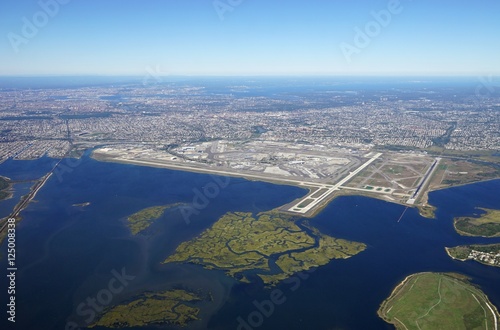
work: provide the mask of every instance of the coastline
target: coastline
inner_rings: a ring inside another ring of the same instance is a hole
[[[454,223],[454,228],[457,233],[461,236],[466,237],[484,238],[499,238],[500,236],[500,235],[489,236],[479,235],[473,235],[469,233],[462,231],[456,228],[455,224],[455,220]]]
[[[462,262],[472,261],[487,266],[500,268],[500,265],[492,264],[484,262],[484,261],[473,258],[469,258],[463,259],[451,255],[450,250],[453,249],[449,247],[445,247],[445,249],[449,257],[455,260]],[[461,246],[456,246],[458,247],[467,248],[471,250],[472,251],[476,251],[470,246],[472,245],[463,245]],[[481,246],[487,246],[491,244],[489,244],[481,244]],[[497,245],[494,243],[490,245]]]
[[[474,208],[485,212],[487,212],[479,216],[462,216],[453,218],[453,226],[455,231],[460,235],[465,237],[469,237],[492,238],[500,238],[500,232],[497,231],[496,234],[487,236],[464,231],[458,228],[457,227],[457,222],[461,220],[468,222],[471,221],[467,219],[475,219],[480,220],[484,217],[488,217],[491,213],[495,213],[500,212],[500,210],[494,209],[488,209],[480,207],[476,207]],[[489,222],[473,225],[480,228],[480,227],[488,223],[496,224],[496,222]],[[498,221],[495,217],[492,221]]]
[[[430,189],[428,192],[428,193],[441,190],[458,187],[465,186],[472,184],[483,182],[487,182],[491,181],[500,180],[500,177],[495,177],[497,178],[490,178],[478,181],[471,182],[467,183],[463,183],[454,185],[448,185],[440,187],[438,187],[434,189]]]
[[[452,248],[448,247],[445,247],[446,252],[450,258],[453,258],[451,259],[463,262],[467,261],[469,259],[462,259],[452,256],[449,251]]]
[[[250,181],[269,182],[267,183],[292,186],[302,188],[307,190],[305,195],[277,208],[281,212],[307,218],[313,218],[318,214],[331,202],[338,197],[343,196],[360,196],[377,199],[407,207],[418,209],[420,215],[427,219],[435,219],[435,212],[438,208],[427,202],[429,193],[436,191],[482,182],[486,182],[496,180],[500,180],[500,177],[456,185],[450,185],[424,191],[422,198],[425,202],[422,204],[408,204],[400,201],[384,198],[378,194],[361,191],[347,191],[342,188],[332,194],[319,203],[316,207],[305,213],[300,214],[289,211],[287,207],[292,205],[312,193],[317,187],[309,185],[305,181],[281,178],[274,178],[263,175],[252,174],[248,173],[240,173],[209,168],[203,168],[194,164],[185,165],[173,164],[167,162],[129,159],[124,159],[98,154],[93,150],[90,155],[91,158],[97,161],[133,165],[159,168],[163,168],[188,172],[197,173],[243,178]]]
[[[6,230],[8,222],[7,219],[11,218],[15,219],[16,224],[20,222],[22,219],[18,214],[23,211],[29,204],[31,202],[38,192],[45,184],[52,175],[53,171],[52,170],[41,178],[35,182],[35,184],[31,187],[30,192],[26,195],[22,196],[19,201],[15,206],[12,212],[7,217],[0,219],[4,222],[0,228],[0,244],[2,244],[6,236],[7,232]]]
[[[420,205],[411,205],[394,200],[387,199],[378,194],[368,192],[347,190],[341,188],[330,195],[319,203],[317,206],[306,213],[300,214],[289,211],[284,208],[287,206],[291,206],[316,190],[318,188],[305,182],[305,181],[281,178],[273,178],[261,175],[246,173],[237,173],[224,170],[211,169],[199,167],[195,165],[189,165],[187,166],[167,163],[142,160],[124,159],[99,155],[92,151],[90,157],[97,161],[158,168],[162,168],[187,172],[225,176],[241,178],[251,181],[264,182],[281,185],[286,185],[306,189],[307,192],[301,197],[277,208],[279,211],[284,213],[307,218],[312,218],[318,214],[331,202],[336,198],[342,196],[361,196],[378,199],[387,202],[396,204],[407,207],[418,208]],[[319,187],[322,183],[313,183]]]
[[[388,323],[393,324],[391,323],[390,323],[386,316],[385,311],[387,304],[394,299],[395,299],[400,290],[401,290],[406,286],[407,282],[417,275],[422,274],[431,273],[429,272],[423,272],[421,273],[411,274],[405,277],[405,279],[398,284],[394,288],[391,292],[388,297],[381,302],[377,311],[377,315],[381,318]]]
[[[294,186],[306,189],[309,188],[300,185],[299,181],[295,180],[280,179],[268,178],[263,176],[241,173],[242,174],[227,171],[214,169],[208,169],[195,166],[187,166],[164,163],[160,163],[149,161],[127,159],[127,160],[109,157],[95,156],[93,151],[90,157],[95,160],[98,161],[124,164],[141,166],[177,170],[194,173],[208,174],[243,178],[250,181],[259,181],[272,183],[276,184]]]

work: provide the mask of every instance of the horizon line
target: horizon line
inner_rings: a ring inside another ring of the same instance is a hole
[[[491,74],[430,74],[426,75],[422,74],[163,74],[154,75],[154,77],[169,78],[180,77],[184,78],[195,77],[313,77],[336,78],[350,78],[371,77],[375,78],[379,77],[396,78],[465,78],[490,77],[500,77],[500,73]],[[22,78],[61,77],[91,77],[142,78],[149,76],[144,74],[81,74],[77,73],[65,74],[47,74],[0,74],[0,78]]]

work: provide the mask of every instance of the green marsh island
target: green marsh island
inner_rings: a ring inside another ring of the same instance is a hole
[[[97,322],[93,323],[90,327],[125,328],[131,327],[156,326],[168,324],[184,327],[190,322],[198,319],[199,309],[192,304],[204,300],[196,294],[183,290],[172,290],[157,293],[147,293],[135,298],[128,303],[115,306],[104,312]]]
[[[500,244],[491,244],[487,245],[467,245],[450,248],[447,247],[446,250],[449,256],[453,258],[461,261],[472,260],[482,263],[489,266],[493,266],[500,267]]]
[[[133,235],[135,235],[149,227],[153,222],[161,217],[167,209],[170,209],[181,205],[181,203],[176,203],[160,206],[155,206],[143,209],[131,215],[127,219],[127,224],[131,231]]]
[[[248,282],[247,272],[258,275],[266,285],[273,285],[297,272],[303,271],[329,263],[333,259],[348,258],[361,252],[366,248],[365,244],[331,237],[320,233],[317,229],[301,224],[290,216],[273,211],[258,213],[256,217],[249,213],[238,212],[225,214],[210,228],[193,240],[181,243],[173,254],[166,259],[163,263],[188,262],[201,265],[207,269],[219,269],[244,282]]]
[[[389,298],[382,303],[378,311],[379,316],[387,322],[392,324],[398,329],[404,330],[447,329],[451,330],[470,329],[497,329],[499,316],[497,309],[489,300],[487,296],[478,288],[469,283],[466,277],[458,274],[448,273],[418,273],[409,276],[395,288]]]
[[[478,217],[458,217],[454,219],[454,225],[456,230],[460,235],[467,236],[495,237],[500,237],[500,210],[496,210],[483,208],[477,208],[486,212]]]

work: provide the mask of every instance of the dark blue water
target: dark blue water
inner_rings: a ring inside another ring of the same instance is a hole
[[[208,175],[100,162],[85,158],[68,171],[52,177],[22,214],[24,219],[17,227],[17,321],[15,329],[62,329],[71,321],[83,327],[88,321],[77,313],[78,306],[108,286],[113,270],[123,270],[134,277],[121,293],[113,295],[112,304],[120,303],[145,291],[164,290],[180,286],[213,294],[214,302],[201,304],[203,322],[193,323],[193,327],[217,329],[237,329],[240,320],[247,322],[250,328],[267,329],[391,329],[375,315],[379,305],[402,279],[412,273],[424,271],[451,271],[466,274],[485,291],[495,305],[500,306],[500,269],[471,262],[457,262],[447,256],[444,247],[472,243],[500,242],[500,239],[464,238],[453,232],[452,220],[453,216],[473,214],[476,207],[500,208],[500,201],[497,192],[500,187],[500,180],[433,192],[430,197],[431,203],[439,206],[436,220],[423,219],[415,210],[409,209],[400,223],[396,222],[405,207],[363,197],[344,197],[336,199],[318,216],[310,220],[311,224],[327,234],[366,243],[369,247],[363,253],[346,260],[335,260],[311,273],[282,283],[274,289],[264,289],[260,283],[240,284],[218,271],[208,271],[193,265],[163,265],[159,264],[181,243],[196,236],[228,211],[262,212],[284,204],[304,194],[302,189],[232,178],[198,215],[190,216],[188,224],[178,211],[168,212],[141,235],[132,236],[125,225],[125,217],[146,207],[177,202],[191,203],[199,191],[216,182],[225,182],[225,178],[214,178]],[[0,175],[29,177],[29,172],[39,170],[42,164],[50,164],[50,159],[22,163],[22,171],[8,162],[0,164]],[[254,307],[279,292],[282,303],[267,310],[264,316]],[[76,207],[71,205],[90,201],[88,207]],[[8,283],[2,275],[0,285],[5,289]],[[0,263],[2,273],[7,268],[4,258]],[[0,327],[10,326],[3,316]],[[2,294],[1,305],[7,302]]]

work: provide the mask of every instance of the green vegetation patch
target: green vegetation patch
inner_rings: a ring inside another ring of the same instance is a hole
[[[478,262],[482,263],[486,265],[500,267],[500,244],[491,244],[489,245],[469,245],[459,246],[451,248],[446,248],[448,255],[455,259],[463,261],[468,260],[474,260]]]
[[[389,298],[384,301],[378,311],[379,316],[389,323],[393,324],[397,329],[416,330],[423,329],[495,329],[495,323],[499,316],[498,311],[481,290],[472,285],[462,276],[457,274],[427,273],[418,273],[408,277],[396,287]]]
[[[469,236],[496,237],[500,236],[500,210],[496,210],[483,208],[478,208],[486,212],[479,217],[458,217],[454,219],[454,225],[456,230],[460,235]]]
[[[272,275],[263,276],[259,275],[267,284],[275,284],[281,280],[290,276],[295,273],[323,265],[327,264],[333,259],[346,259],[363,251],[367,247],[363,244],[335,238],[322,234],[314,228],[313,230],[314,234],[319,240],[318,246],[301,252],[294,252],[287,254],[281,255],[276,262],[276,263],[283,272],[274,276]]]
[[[169,324],[184,327],[191,321],[198,320],[199,308],[193,307],[192,304],[203,299],[193,293],[182,290],[172,290],[156,293],[147,293],[126,304],[118,305],[104,312],[97,322],[91,325],[90,328],[98,326],[112,328],[142,327],[152,325],[160,325]]]
[[[169,204],[169,205],[149,207],[131,215],[127,218],[128,226],[133,234],[135,235],[147,228],[156,220],[160,218],[164,214],[165,210],[178,206],[180,203]]]
[[[419,214],[423,217],[430,219],[435,219],[435,215],[436,207],[435,207],[431,205],[427,204],[425,205],[420,205],[418,206]]]
[[[354,255],[362,251],[367,247],[363,244],[334,238],[322,234],[314,228],[309,232],[297,225],[290,216],[271,211],[258,214],[258,217],[253,217],[251,213],[234,212],[226,214],[221,218],[209,229],[193,240],[180,244],[172,255],[163,262],[189,262],[202,265],[208,269],[220,269],[237,278],[246,278],[244,272],[252,270],[267,284],[274,284],[279,281],[290,276],[294,273],[323,265],[335,258],[346,258]],[[281,270],[277,273],[272,273],[268,263],[275,261]]]

